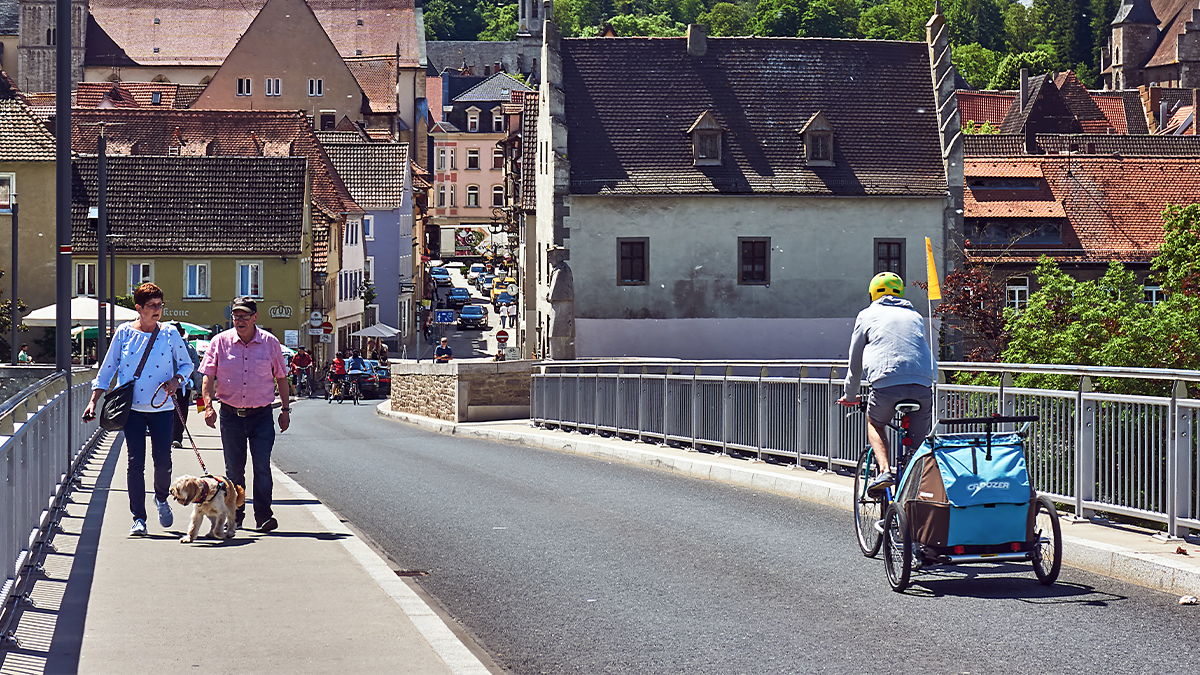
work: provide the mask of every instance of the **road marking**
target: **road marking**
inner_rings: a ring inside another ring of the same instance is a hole
[[[453,633],[441,618],[406,584],[397,577],[395,572],[380,556],[343,524],[333,512],[292,478],[272,464],[272,472],[275,481],[285,486],[297,499],[307,503],[308,508],[325,529],[332,534],[342,535],[338,540],[390,598],[395,601],[438,655],[456,675],[491,675],[489,671]]]

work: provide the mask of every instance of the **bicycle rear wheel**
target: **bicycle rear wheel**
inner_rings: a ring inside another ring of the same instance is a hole
[[[360,399],[360,391],[359,387],[357,383],[352,386],[352,396],[354,405],[359,405]]]
[[[907,519],[901,508],[893,502],[887,509],[883,538],[885,550],[885,567],[890,585],[895,592],[903,592],[909,584],[913,561],[911,532],[908,527]]]
[[[866,486],[880,471],[872,449],[868,447],[861,452],[856,468],[854,482],[854,522],[858,544],[863,555],[867,557],[873,557],[878,553],[882,539],[882,534],[875,524],[882,519],[887,497],[867,495]]]

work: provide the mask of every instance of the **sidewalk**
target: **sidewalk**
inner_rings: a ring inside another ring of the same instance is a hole
[[[193,544],[178,543],[190,520],[191,509],[171,500],[176,522],[163,532],[148,495],[149,537],[129,538],[130,517],[126,492],[126,455],[121,450],[122,435],[110,433],[86,468],[44,562],[44,576],[35,581],[30,595],[33,605],[22,604],[14,628],[21,647],[0,651],[0,673],[287,673],[378,672],[441,675],[481,675],[490,672],[390,564],[353,533],[330,510],[276,468],[273,507],[281,528],[267,535],[241,529],[228,543],[197,539]],[[224,469],[219,435],[193,413],[188,423],[206,465],[216,474]],[[203,474],[191,448],[173,450],[173,476]],[[209,532],[206,518],[199,534]]]
[[[457,424],[420,416],[390,411],[390,403],[385,401],[376,408],[380,415],[452,435],[514,443],[552,450],[570,452],[713,480],[819,503],[851,511],[853,477],[692,451],[590,434],[550,430],[534,426],[524,420]],[[1179,596],[1200,596],[1200,539],[1165,541],[1153,537],[1154,532],[1099,520],[1088,522],[1063,519],[1064,564]],[[849,514],[846,521],[848,542],[854,537]],[[1176,553],[1181,548],[1187,551],[1187,555]]]

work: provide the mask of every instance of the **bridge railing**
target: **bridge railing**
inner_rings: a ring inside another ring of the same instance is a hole
[[[90,383],[95,371],[79,370],[68,374],[54,373],[30,386],[0,406],[0,555],[5,565],[0,601],[0,631],[7,628],[16,598],[27,583],[40,548],[45,545],[79,467],[100,436],[98,421],[82,422],[81,415],[91,395]]]
[[[1079,518],[1101,511],[1164,523],[1173,535],[1200,528],[1200,400],[1187,398],[1186,383],[1200,383],[1199,371],[945,362],[940,371],[990,372],[1000,375],[1000,385],[988,387],[939,383],[936,389],[937,418],[984,416],[994,414],[1039,416],[1026,441],[1029,472],[1036,489],[1072,507]],[[852,469],[866,441],[864,416],[850,413],[835,403],[843,392],[844,361],[781,361],[691,362],[658,360],[548,362],[536,367],[531,384],[531,419],[536,424],[586,432],[615,435],[767,460],[815,464],[830,470]],[[1102,377],[1171,381],[1171,396],[1116,395],[1093,392],[1092,380]],[[1013,376],[1027,373],[1073,377],[1079,385],[1072,391],[1012,387]]]

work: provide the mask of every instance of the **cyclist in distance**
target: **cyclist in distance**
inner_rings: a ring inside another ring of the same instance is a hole
[[[909,430],[913,438],[924,439],[932,429],[933,407],[932,387],[936,378],[937,364],[924,337],[923,319],[910,302],[903,299],[904,282],[896,273],[884,272],[872,278],[869,288],[872,303],[858,314],[851,338],[848,369],[843,397],[837,403],[849,406],[859,405],[860,382],[864,379],[872,388],[867,403],[868,437],[881,473],[867,485],[867,491],[876,493],[894,485],[895,476],[890,467],[886,426],[895,414],[896,405],[903,400],[917,400],[922,408],[911,414]]]
[[[336,390],[340,386],[340,382],[346,377],[346,363],[342,351],[335,352],[335,357],[330,366],[329,377],[331,385],[331,396],[332,390]]]
[[[299,351],[292,359],[290,364],[293,372],[293,385],[298,387],[302,376],[308,379],[311,386],[311,371],[309,370],[313,364],[313,360],[307,351],[305,347],[299,347]]]
[[[362,381],[367,372],[367,366],[363,358],[361,358],[360,351],[356,349],[353,350],[351,358],[347,359],[345,364],[346,372],[350,380],[354,381],[357,385],[361,394],[362,388]]]

